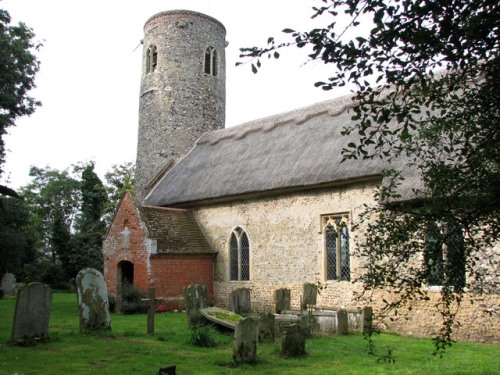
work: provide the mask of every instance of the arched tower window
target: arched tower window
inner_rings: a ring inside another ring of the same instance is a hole
[[[146,52],[146,74],[155,71],[157,67],[158,59],[158,54],[157,47],[154,45],[150,45],[152,46],[149,46]]]
[[[350,257],[349,234],[349,230],[346,222],[340,217],[329,217],[324,230],[325,235],[326,265],[326,280],[350,280]]]
[[[230,281],[244,281],[249,280],[250,273],[249,244],[248,236],[247,235],[242,228],[238,227],[231,233],[229,244],[230,268]]]
[[[213,76],[217,76],[217,53],[214,47],[208,47],[205,52],[204,68],[204,72]]]

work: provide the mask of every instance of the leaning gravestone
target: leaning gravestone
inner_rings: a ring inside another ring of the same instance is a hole
[[[195,327],[200,324],[203,318],[199,310],[208,307],[208,294],[206,286],[196,285],[190,285],[190,286],[183,288],[184,301],[185,303],[188,321],[189,328]]]
[[[372,331],[373,313],[372,307],[368,307],[368,306],[363,308],[361,315],[361,333],[369,333]]]
[[[275,318],[274,314],[270,313],[264,313],[260,314],[259,321],[259,342],[261,343],[270,342],[274,342],[275,338]]]
[[[347,310],[343,309],[339,309],[337,312],[337,327],[336,331],[337,335],[347,335],[349,330],[348,329],[348,314]]]
[[[5,273],[2,278],[0,287],[3,291],[4,296],[10,296],[15,295],[16,283],[16,278],[14,274],[10,273]]]
[[[231,292],[231,303],[232,311],[238,314],[245,314],[251,312],[251,308],[250,289],[246,288],[240,288]]]
[[[11,338],[11,342],[22,344],[26,342],[31,342],[43,339],[48,337],[48,330],[50,317],[51,301],[52,296],[50,287],[40,283],[34,282],[22,287],[18,292]]]
[[[85,332],[107,330],[111,330],[111,322],[109,310],[109,305],[107,291],[107,287],[102,273],[97,270],[90,268],[86,268],[79,272],[76,279],[77,292],[80,320],[80,331]]]
[[[290,289],[284,288],[276,290],[275,289],[274,296],[274,312],[279,315],[282,311],[286,311],[291,309],[291,293]]]
[[[285,331],[282,341],[281,354],[286,357],[298,357],[306,355],[305,347],[306,337],[306,333],[304,329],[298,324],[291,324]]]
[[[316,285],[311,283],[305,283],[303,286],[302,304],[302,309],[305,310],[309,308],[313,308],[317,303],[317,297],[318,289]]]
[[[239,321],[236,327],[234,336],[235,338],[233,350],[233,360],[237,363],[255,363],[256,359],[257,345],[259,324],[258,321],[253,318],[248,317]]]

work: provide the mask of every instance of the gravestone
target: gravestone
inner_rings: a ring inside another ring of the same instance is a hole
[[[230,298],[231,298],[230,304],[234,313],[238,314],[243,314],[251,312],[251,308],[250,289],[246,288],[240,288],[231,292]]]
[[[275,318],[274,314],[270,313],[264,313],[260,314],[259,323],[259,334],[258,338],[260,343],[270,342],[274,342],[275,338]]]
[[[80,332],[98,331],[111,329],[111,323],[107,290],[107,287],[102,273],[95,269],[91,268],[87,268],[80,271],[76,278],[77,296],[79,309],[80,325]]]
[[[317,297],[318,287],[314,284],[310,283],[306,283],[303,285],[302,304],[302,308],[303,310],[312,309],[317,303]]]
[[[17,343],[30,342],[46,338],[48,337],[48,333],[51,305],[51,298],[52,296],[50,287],[36,282],[27,285],[19,289],[17,297],[11,338],[12,342]]]
[[[337,312],[337,327],[336,331],[337,335],[347,335],[348,333],[348,314],[347,310],[343,309],[339,309]]]
[[[361,333],[369,333],[372,331],[373,311],[372,307],[364,307],[361,313],[361,317],[360,322],[361,320]]]
[[[306,337],[306,333],[304,329],[298,324],[291,324],[285,331],[282,340],[281,350],[281,354],[286,357],[298,357],[306,355],[305,347]]]
[[[190,286],[183,288],[183,292],[187,315],[188,320],[188,324],[190,328],[195,327],[201,323],[203,318],[199,310],[208,307],[208,294],[207,290],[205,286],[197,285],[190,285]]]
[[[16,287],[16,278],[14,274],[10,273],[5,273],[2,278],[0,287],[3,291],[3,293],[5,297],[15,295]]]
[[[163,302],[163,298],[155,298],[155,288],[150,286],[149,291],[149,298],[143,299],[141,299],[142,302],[146,304],[148,308],[147,315],[147,333],[150,334],[154,334],[154,318],[157,305],[158,306]]]
[[[284,288],[273,291],[275,292],[274,293],[274,313],[279,314],[283,311],[286,311],[291,309],[291,293],[290,289]]]
[[[233,360],[237,363],[248,363],[253,364],[256,360],[257,345],[259,325],[256,319],[248,317],[239,321],[236,327],[234,337],[235,338],[233,350]]]

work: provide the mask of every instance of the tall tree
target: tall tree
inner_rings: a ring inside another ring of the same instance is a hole
[[[106,222],[109,224],[120,200],[125,192],[128,191],[134,194],[135,180],[135,163],[129,162],[118,165],[113,165],[110,171],[106,172],[105,176],[106,184],[106,189],[109,198],[109,202],[106,208]]]
[[[71,253],[66,268],[71,278],[75,277],[82,268],[91,267],[102,270],[103,266],[101,251],[102,245],[102,240],[106,230],[106,225],[104,219],[105,209],[108,203],[108,198],[103,183],[94,171],[94,163],[90,161],[83,169],[81,173],[81,180],[80,184],[81,200],[80,210],[75,225],[76,231],[71,240]]]
[[[0,263],[0,276],[8,271],[14,273],[18,279],[22,280],[24,264],[33,262],[35,258],[34,243],[34,238],[29,221],[29,211],[25,202],[21,199],[9,197],[0,197],[1,202],[0,207],[0,259],[3,259]]]
[[[500,5],[497,0],[395,0],[323,0],[312,12],[320,27],[306,32],[284,29],[291,39],[278,44],[272,36],[265,48],[243,48],[241,57],[249,58],[254,72],[261,68],[261,57],[280,57],[278,49],[290,46],[309,48],[309,58],[332,65],[332,73],[328,79],[315,85],[327,90],[346,85],[352,87],[355,104],[352,124],[345,127],[344,134],[358,134],[360,140],[344,145],[343,158],[380,158],[390,162],[405,157],[408,166],[417,171],[423,183],[416,195],[424,198],[410,202],[401,202],[398,189],[403,178],[399,170],[389,168],[384,172],[389,184],[378,191],[379,204],[368,208],[363,217],[367,228],[363,241],[358,244],[360,256],[367,258],[365,273],[361,277],[366,289],[390,288],[400,297],[386,303],[386,311],[393,311],[413,300],[427,298],[423,286],[431,280],[442,282],[441,299],[438,305],[443,318],[443,329],[435,338],[436,350],[441,350],[450,344],[457,306],[462,302],[464,291],[499,292],[498,244],[500,227],[500,155],[498,148],[500,137],[499,111],[500,95]]]
[[[34,42],[35,35],[32,30],[22,23],[16,26],[10,25],[11,19],[7,11],[0,9],[0,56],[3,56],[0,60],[0,176],[3,171],[2,167],[5,160],[5,147],[3,137],[6,133],[8,127],[13,126],[18,117],[31,114],[40,103],[28,95],[29,91],[35,87],[35,76],[39,69],[39,62],[34,54],[34,50],[38,49],[40,45]],[[0,194],[9,195],[15,195],[15,192],[4,186],[0,186]]]

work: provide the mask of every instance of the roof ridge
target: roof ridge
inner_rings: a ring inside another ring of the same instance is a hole
[[[241,124],[236,126],[212,131],[206,133],[197,140],[196,145],[205,144],[214,145],[222,141],[232,139],[239,140],[245,138],[247,135],[258,132],[269,132],[280,126],[291,124],[300,125],[315,117],[327,114],[333,117],[338,116],[355,105],[353,102],[353,95],[349,94],[333,99],[316,103],[293,110],[247,122]]]

